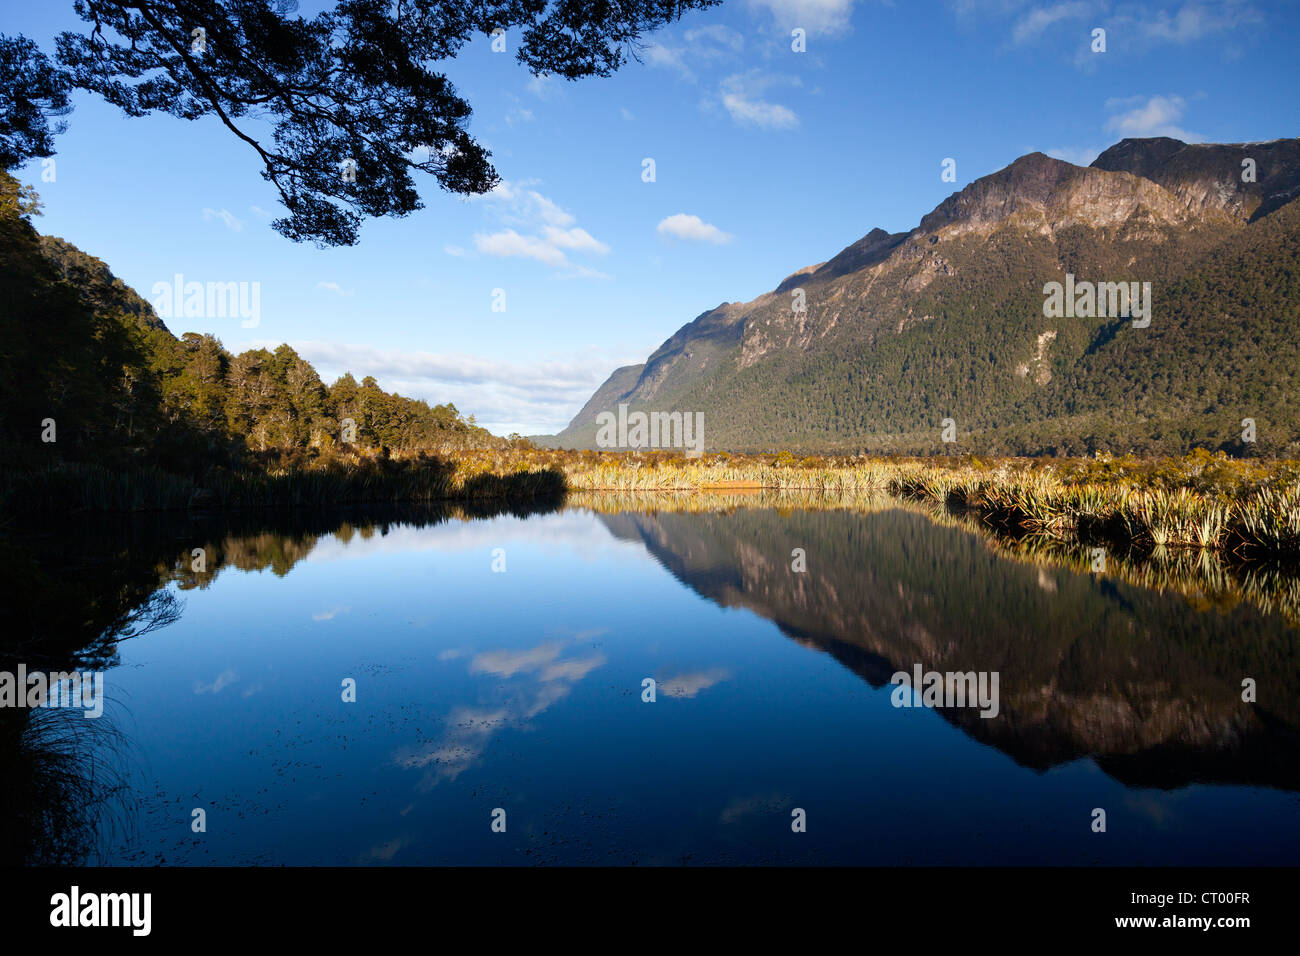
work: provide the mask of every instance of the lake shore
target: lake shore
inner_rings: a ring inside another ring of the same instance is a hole
[[[972,456],[906,458],[715,454],[692,458],[661,452],[564,451],[522,448],[407,453],[366,450],[286,460],[267,455],[256,466],[239,471],[213,470],[198,477],[173,475],[151,467],[122,472],[91,463],[63,463],[10,473],[0,494],[10,514],[323,507],[344,504],[561,498],[571,492],[723,492],[798,491],[830,496],[872,494],[930,501],[975,513],[984,523],[999,529],[1147,551],[1163,548],[1226,552],[1242,559],[1300,556],[1300,462],[1233,459],[1201,450],[1180,458],[984,459]]]

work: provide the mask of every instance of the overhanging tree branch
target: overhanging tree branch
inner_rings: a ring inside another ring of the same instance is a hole
[[[288,213],[273,226],[290,239],[332,246],[355,244],[363,218],[406,215],[422,207],[412,172],[430,173],[443,189],[460,194],[483,193],[500,181],[487,151],[465,131],[472,109],[436,65],[456,56],[472,38],[498,30],[518,30],[515,58],[534,73],[574,78],[610,75],[635,53],[636,42],[648,32],[720,0],[472,0],[340,0],[334,8],[308,19],[298,16],[294,0],[75,0],[74,8],[90,27],[87,34],[65,32],[57,38],[57,68],[27,40],[0,38],[0,94],[15,90],[27,98],[15,108],[0,98],[0,158],[8,167],[51,152],[50,135],[36,120],[65,105],[67,88],[91,90],[133,117],[160,111],[191,120],[210,115],[256,152]],[[251,111],[268,112],[274,123],[273,146],[236,122]],[[356,179],[341,173],[346,158],[356,163]],[[23,88],[20,74],[42,78]]]

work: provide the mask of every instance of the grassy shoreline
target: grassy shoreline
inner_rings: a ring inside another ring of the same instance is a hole
[[[21,474],[7,472],[0,487],[6,525],[47,525],[54,515],[155,515],[164,523],[181,514],[187,522],[301,520],[345,507],[464,508],[477,515],[569,506],[605,513],[625,511],[707,512],[748,508],[881,510],[900,507],[981,536],[990,548],[1006,558],[1107,575],[1148,589],[1177,591],[1200,604],[1225,609],[1244,601],[1300,624],[1300,462],[1235,460],[1202,452],[1176,459],[794,458],[790,456],[711,455],[694,461],[659,453],[606,453],[514,449],[390,457],[375,454],[238,473],[210,472],[200,481],[153,470],[121,472],[98,465],[55,465]]]
[[[982,459],[971,457],[899,458],[796,458],[792,456],[714,454],[695,459],[664,453],[567,451],[515,448],[396,456],[363,452],[238,472],[212,471],[198,479],[146,468],[120,472],[97,464],[55,464],[6,474],[0,495],[9,514],[308,508],[359,503],[391,504],[475,500],[525,500],[563,497],[566,493],[799,491],[829,497],[866,494],[937,503],[974,514],[991,528],[1127,550],[1183,549],[1230,553],[1240,559],[1300,556],[1300,462],[1241,460],[1201,451],[1176,459]]]
[[[853,513],[874,513],[899,508],[920,514],[934,523],[978,536],[999,557],[1039,567],[1049,566],[1101,578],[1116,579],[1147,590],[1178,593],[1197,606],[1227,612],[1242,602],[1282,616],[1293,626],[1300,627],[1300,554],[1276,559],[1246,559],[1229,552],[1158,547],[1148,550],[1127,547],[1105,548],[1104,561],[1099,564],[1090,543],[1022,528],[999,528],[985,521],[977,512],[929,498],[908,498],[884,493],[832,496],[797,489],[781,491],[572,492],[565,505],[607,515],[631,511],[702,514],[766,507],[786,514],[795,510],[832,508]]]

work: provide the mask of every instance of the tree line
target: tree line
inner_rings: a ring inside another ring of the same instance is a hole
[[[7,460],[39,458],[95,462],[117,467],[143,463],[194,476],[209,467],[237,468],[277,459],[300,462],[354,449],[375,449],[382,457],[394,452],[502,445],[506,443],[462,415],[452,403],[433,404],[384,390],[372,376],[358,381],[349,373],[327,386],[313,366],[288,345],[231,354],[213,334],[172,334],[143,299],[114,276],[104,263],[62,240],[40,235],[30,221],[39,211],[39,197],[8,174],[0,173],[0,401],[6,413],[0,421],[0,444]]]

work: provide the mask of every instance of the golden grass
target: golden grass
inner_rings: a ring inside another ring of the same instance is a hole
[[[568,490],[601,492],[746,490],[805,491],[837,495],[886,493],[902,498],[929,500],[975,512],[992,524],[1070,539],[1109,540],[1148,550],[1157,548],[1226,550],[1271,555],[1300,555],[1300,462],[1259,463],[1200,452],[1182,458],[1148,461],[1133,459],[1000,459],[988,462],[973,458],[809,458],[798,462],[779,456],[710,455],[693,460],[664,453],[569,452],[530,449],[453,455],[452,461],[467,459],[465,467],[493,469],[554,469],[563,475]]]
[[[576,492],[568,495],[566,506],[604,514],[629,512],[706,514],[733,512],[742,508],[768,508],[786,513],[792,510],[841,510],[859,514],[872,514],[895,508],[915,512],[938,524],[977,535],[999,556],[1028,565],[1055,567],[1117,579],[1144,589],[1179,594],[1196,606],[1226,612],[1243,602],[1285,617],[1293,626],[1300,626],[1300,569],[1273,561],[1240,561],[1237,555],[1220,550],[1158,546],[1146,551],[1104,550],[1104,570],[1097,572],[1093,548],[1076,538],[1039,530],[1013,534],[989,525],[976,511],[953,509],[931,498],[902,498],[886,493],[831,495],[809,490],[773,490],[738,492],[678,491],[652,492]]]
[[[926,500],[973,513],[994,527],[1035,532],[1069,541],[1101,541],[1149,551],[1159,548],[1229,551],[1240,557],[1300,557],[1300,462],[1241,461],[1200,451],[1179,459],[1019,459],[859,457],[824,458],[720,453],[689,460],[679,453],[568,451],[518,447],[387,455],[371,450],[354,450],[306,459],[268,459],[260,469],[213,476],[199,483],[158,474],[117,476],[95,466],[71,466],[30,474],[21,485],[0,487],[0,499],[65,507],[75,501],[88,510],[139,510],[174,507],[201,483],[221,507],[306,506],[355,501],[409,502],[479,498],[524,498],[572,492],[803,492],[836,496],[891,495],[899,499]]]

